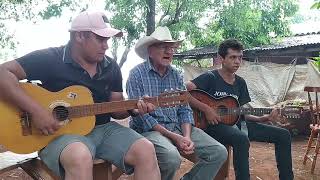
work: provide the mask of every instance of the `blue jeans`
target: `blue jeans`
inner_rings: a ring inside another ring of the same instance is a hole
[[[230,126],[222,124],[215,125],[211,125],[205,130],[209,135],[223,144],[227,144],[233,146],[233,159],[235,174],[237,180],[250,180],[249,165],[249,153],[250,141],[264,142],[273,143],[275,144],[275,151],[277,166],[279,173],[279,180],[292,180],[294,176],[293,174],[292,167],[291,142],[291,137],[289,131],[285,129],[270,125],[254,122],[247,121],[248,136],[236,126]]]
[[[192,127],[191,138],[194,143],[195,147],[195,153],[199,160],[188,173],[187,173],[181,178],[184,180],[212,180],[216,175],[220,168],[227,159],[227,152],[225,147],[217,141],[212,138],[200,129]],[[181,163],[181,158],[180,154],[178,150],[171,140],[162,135],[156,131],[142,133],[143,137],[144,136],[154,144],[159,165],[161,173],[161,180],[172,180],[174,177],[176,172],[179,168]],[[182,134],[178,129],[175,133]]]

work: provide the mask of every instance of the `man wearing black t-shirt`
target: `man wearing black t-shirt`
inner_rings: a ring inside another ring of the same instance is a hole
[[[228,144],[233,147],[233,151],[235,175],[237,180],[250,180],[249,165],[249,153],[250,141],[254,141],[274,143],[275,145],[275,153],[280,180],[293,180],[291,149],[291,137],[289,131],[285,129],[261,123],[261,122],[274,121],[278,115],[277,111],[273,110],[269,115],[258,116],[248,115],[241,116],[241,121],[237,122],[237,126],[231,126],[219,123],[220,119],[216,112],[212,110],[209,106],[193,98],[190,102],[191,106],[200,110],[204,113],[209,125],[205,131],[211,136],[223,144]],[[235,74],[241,63],[243,55],[243,47],[241,43],[234,39],[229,39],[224,41],[219,45],[218,54],[222,61],[222,67],[217,70],[213,70],[202,74],[193,80],[187,83],[187,90],[200,89],[205,91],[216,98],[227,96],[232,96],[239,101],[240,107],[251,101],[245,80],[241,77]]]
[[[105,56],[105,52],[108,48],[108,41],[112,36],[120,37],[123,33],[119,30],[112,28],[109,23],[107,18],[103,12],[92,12],[86,11],[81,13],[73,19],[70,30],[70,40],[68,44],[60,47],[54,47],[35,51],[14,60],[0,65],[0,99],[5,99],[32,115],[31,123],[38,131],[35,133],[41,133],[45,136],[49,136],[53,134],[61,128],[60,124],[56,118],[36,101],[29,96],[25,92],[19,85],[18,80],[26,79],[31,80],[40,80],[45,89],[56,92],[73,85],[80,85],[90,89],[93,99],[95,103],[123,100],[122,77],[120,69],[116,62],[109,57]],[[138,112],[142,115],[146,113],[150,112],[154,109],[153,105],[140,100],[137,104],[138,109],[129,112],[125,111],[97,115],[95,127],[89,134],[84,136],[70,133],[62,135],[56,138],[40,151],[39,155],[45,164],[57,175],[66,180],[93,180],[93,158],[108,160],[128,174],[134,173],[134,179],[143,180],[147,180],[151,179],[160,180],[160,173],[153,144],[141,135],[129,128],[122,126],[115,122],[110,122],[110,118],[121,119]],[[0,119],[7,117],[2,115]]]

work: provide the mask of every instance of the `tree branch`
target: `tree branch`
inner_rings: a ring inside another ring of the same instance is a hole
[[[170,22],[169,20],[166,24],[166,26],[170,26],[179,22],[180,21],[179,17],[180,17],[182,10],[186,3],[186,2],[187,1],[183,0],[180,5],[180,0],[178,0],[177,3],[174,17],[170,19],[172,20]]]
[[[171,3],[170,3],[167,9],[164,13],[160,18],[159,23],[161,25],[163,20],[169,13],[171,5]]]
[[[121,59],[119,63],[119,64],[120,69],[127,60],[127,57],[130,50],[130,48],[131,47],[127,46],[123,54],[122,55]]]

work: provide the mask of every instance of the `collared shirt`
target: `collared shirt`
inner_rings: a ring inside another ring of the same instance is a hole
[[[29,81],[36,80],[41,80],[41,86],[50,91],[54,92],[59,91],[67,87],[74,85],[81,85],[86,87],[91,91],[94,102],[96,103],[109,101],[111,92],[122,92],[122,77],[120,69],[116,62],[106,56],[102,62],[98,63],[97,72],[93,77],[90,77],[89,73],[84,69],[75,61],[71,57],[70,45],[68,43],[66,46],[47,48],[49,49],[38,50],[30,53],[17,59],[17,61],[22,67],[26,73],[27,77],[26,77]],[[103,124],[110,121],[110,114],[96,115],[96,125]]]
[[[158,72],[153,67],[149,60],[146,61],[138,65],[130,71],[129,77],[127,81],[126,88],[129,99],[136,99],[142,97],[146,95],[154,97],[159,95],[167,90],[173,89],[177,89],[184,90],[185,88],[182,77],[178,71],[178,70],[170,66],[164,76],[160,76]],[[155,125],[159,124],[163,126],[167,129],[171,131],[177,130],[181,130],[181,124],[185,123],[189,123],[193,124],[193,118],[192,111],[189,105],[180,105],[175,107],[163,108],[159,107],[153,112],[143,115],[144,116],[133,117],[130,122],[130,127],[140,133],[146,132],[151,130]]]

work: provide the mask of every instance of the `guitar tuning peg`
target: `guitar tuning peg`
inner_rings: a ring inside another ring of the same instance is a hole
[[[170,93],[172,92],[171,88],[169,89],[167,89],[167,93],[171,94]]]

